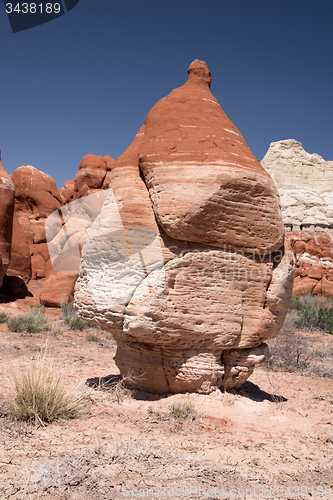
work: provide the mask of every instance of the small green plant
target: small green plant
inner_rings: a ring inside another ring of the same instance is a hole
[[[66,394],[53,361],[44,356],[32,361],[26,366],[21,366],[21,368],[13,373],[14,392],[11,404],[11,412],[13,416],[19,420],[36,420],[42,423],[47,423],[60,418],[72,419],[77,417],[86,412],[86,398],[84,393],[77,393]]]
[[[303,306],[299,296],[293,296],[290,303],[289,310],[290,311],[297,310],[297,311],[301,310]]]
[[[312,309],[318,309],[321,307],[325,307],[329,308],[333,306],[333,297],[327,297],[316,295],[308,294],[300,297],[298,296],[293,296],[290,304],[289,311],[301,311],[307,307],[309,307]]]
[[[177,403],[174,403],[170,405],[169,406],[169,411],[170,415],[174,417],[176,419],[185,419],[191,416],[194,416],[196,412],[193,403],[189,402],[181,402]]]
[[[86,335],[86,340],[89,342],[99,342],[101,340],[99,336],[94,333],[90,333]]]
[[[64,333],[64,329],[60,326],[55,326],[50,330],[49,335],[53,336],[57,338],[62,337]]]
[[[70,329],[75,330],[79,330],[81,331],[87,328],[90,328],[94,326],[90,323],[78,317],[77,313],[72,304],[62,304],[61,308],[63,312],[64,317],[63,318],[64,322],[68,325]]]
[[[295,323],[297,328],[307,328],[311,330],[321,330],[329,332],[331,334],[333,334],[333,308],[321,307],[318,309],[312,309],[311,306],[306,306],[299,314],[299,319]]]
[[[6,322],[8,330],[15,333],[20,332],[33,333],[37,333],[49,330],[48,321],[48,317],[42,309],[36,309],[38,310],[33,310],[27,314],[14,316],[14,315],[9,316]]]
[[[104,331],[103,333],[104,339],[109,340],[114,340],[114,339],[113,335],[109,332],[108,331]]]
[[[9,317],[8,313],[7,313],[4,311],[0,311],[0,323],[5,323],[7,322]]]

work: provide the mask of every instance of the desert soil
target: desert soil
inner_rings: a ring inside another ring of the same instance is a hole
[[[94,330],[101,340],[88,342],[86,336],[93,331],[75,332],[67,329],[60,338],[46,333],[34,334],[8,332],[5,324],[0,324],[0,375],[1,379],[0,402],[2,413],[0,420],[0,499],[21,499],[92,500],[134,498],[188,498],[197,499],[282,498],[286,499],[309,498],[333,499],[333,379],[305,372],[258,368],[240,390],[229,394],[217,391],[210,395],[186,394],[160,396],[142,392],[115,391],[102,386],[107,376],[119,374],[113,359],[117,347],[112,338],[106,338],[102,330]],[[11,395],[13,370],[43,354],[45,350],[55,362],[68,391],[77,389],[86,391],[89,402],[87,413],[77,419],[56,421],[47,425],[14,421],[5,411]],[[191,402],[196,410],[188,419],[175,419],[170,414],[170,404]],[[16,314],[30,310],[36,299],[29,298],[0,306],[0,310]],[[304,332],[304,337],[313,344],[333,348],[333,335]],[[51,308],[46,311],[55,325],[61,322],[61,311]],[[96,388],[91,378],[101,382]]]

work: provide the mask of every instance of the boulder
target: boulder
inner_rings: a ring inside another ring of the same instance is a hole
[[[332,267],[333,253],[333,161],[326,161],[317,154],[309,154],[303,148],[301,143],[294,140],[286,140],[272,143],[261,163],[277,184],[281,202],[282,214],[288,238],[296,256],[296,265],[295,276],[300,279],[295,280],[294,294],[303,295],[309,293],[324,295],[330,295],[331,285],[327,285],[323,280]]]
[[[75,177],[74,182],[74,200],[92,193],[100,189],[105,189],[108,187],[104,182],[108,171],[109,173],[115,164],[115,160],[109,156],[104,157],[91,154],[88,154],[83,157],[80,163],[78,172]]]
[[[59,193],[64,197],[66,203],[73,201],[74,197],[74,179],[70,179],[64,183],[64,187],[63,187],[59,189]]]
[[[3,283],[3,278],[6,273],[10,263],[11,255],[11,244],[12,238],[13,220],[15,196],[15,190],[14,185],[9,176],[4,169],[1,159],[1,151],[0,154],[0,288]]]
[[[53,271],[53,273],[49,275],[48,279],[44,282],[40,297],[40,304],[51,307],[61,307],[62,304],[71,302],[73,299],[74,289],[78,274],[72,273],[60,273]]]
[[[93,223],[82,251],[81,272],[75,288],[75,304],[80,316],[111,331],[117,343],[116,362],[121,374],[130,376],[132,386],[156,393],[197,392],[208,393],[218,388],[237,388],[249,377],[255,365],[267,359],[268,349],[265,340],[276,336],[283,323],[291,298],[294,271],[293,252],[284,242],[284,229],[276,186],[252,153],[241,134],[226,115],[210,91],[211,76],[205,62],[196,60],[189,66],[187,82],[156,104],[149,113],[131,145],[118,159],[111,171],[108,195],[100,214]]]

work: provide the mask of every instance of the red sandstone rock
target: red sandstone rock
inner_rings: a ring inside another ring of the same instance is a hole
[[[112,169],[115,164],[115,160],[109,156],[102,157],[91,154],[84,156],[80,163],[78,172],[75,177],[74,183],[75,199],[88,195],[94,190],[103,189],[107,188],[104,183],[107,173]]]
[[[158,393],[191,391],[210,392],[217,387],[239,387],[253,370],[254,365],[265,361],[268,351],[264,340],[276,336],[283,323],[291,297],[293,277],[293,256],[288,244],[284,247],[284,230],[276,187],[249,149],[240,133],[225,114],[210,92],[210,73],[205,63],[196,60],[190,65],[188,82],[156,104],[149,113],[133,142],[119,158],[111,171],[109,192],[101,213],[88,234],[83,251],[82,270],[76,286],[75,303],[81,316],[110,330],[117,342],[116,362],[122,375],[131,374],[135,387]]]
[[[33,272],[32,273],[32,279],[36,280],[37,279],[45,278],[45,265],[46,263],[43,257],[39,254],[35,255],[31,255],[31,263]]]
[[[74,198],[74,179],[70,179],[64,183],[64,187],[63,187],[59,189],[59,193],[64,197],[66,203],[70,203]]]
[[[12,248],[11,259],[10,265],[7,271],[7,276],[15,276],[19,277],[25,281],[23,282],[28,282],[31,278],[31,265],[30,248],[28,244],[27,239],[22,227],[19,223],[16,214],[14,212],[13,223]]]
[[[307,277],[303,278],[299,276],[295,278],[294,283],[293,291],[294,295],[304,295],[312,293],[318,282],[316,279],[314,279]]]
[[[55,181],[48,175],[31,166],[24,165],[15,170],[11,176],[13,182],[15,187],[15,211],[21,228],[16,227],[16,232],[14,232],[13,247],[14,261],[10,271],[12,275],[19,276],[26,280],[29,279],[29,269],[27,247],[34,248],[29,254],[36,256],[37,254],[35,245],[44,245],[44,249],[46,244],[45,223],[46,219],[54,210],[58,210],[65,201],[65,199],[58,190]],[[35,257],[32,261],[32,267],[31,272],[33,276],[43,277],[44,272],[42,270],[43,266],[40,258]],[[23,235],[25,235],[25,242]]]
[[[40,296],[40,300],[41,304],[51,307],[60,307],[63,303],[67,303],[72,301],[74,292],[75,283],[79,274],[59,273],[55,272],[48,277],[48,278],[44,283],[42,291]]]
[[[15,208],[19,219],[22,212],[29,215],[29,219],[38,220],[46,217],[55,210],[59,208],[65,202],[64,198],[60,195],[55,182],[53,178],[31,166],[23,166],[16,169],[11,176],[13,182],[15,187]]]
[[[284,230],[282,219],[278,217],[279,201],[276,188],[272,180],[250,150],[241,134],[224,112],[210,90],[211,76],[206,64],[196,60],[189,66],[187,82],[181,87],[174,90],[166,97],[157,102],[145,119],[144,129],[138,133],[142,139],[138,151],[140,168],[143,173],[157,220],[167,234],[173,238],[199,242],[211,245],[237,247],[247,251],[273,251],[283,246]]]
[[[287,238],[296,254],[295,280],[293,293],[296,295],[304,295],[308,293],[312,293],[316,295],[330,295],[332,290],[330,283],[333,279],[333,236],[330,232],[310,231],[294,231],[287,233]],[[309,279],[304,281],[305,277]]]
[[[2,286],[4,274],[5,275],[10,263],[11,253],[11,246],[13,222],[14,206],[14,186],[9,176],[5,171],[1,159],[1,151],[0,154],[0,287]]]

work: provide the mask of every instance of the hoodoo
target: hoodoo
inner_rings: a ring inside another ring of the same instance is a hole
[[[111,331],[117,343],[116,363],[122,375],[129,375],[134,387],[157,393],[194,391],[208,393],[217,388],[237,388],[250,376],[255,365],[267,359],[268,349],[265,340],[274,337],[282,326],[288,308],[292,290],[294,266],[292,251],[284,245],[284,227],[279,204],[278,192],[272,179],[252,153],[241,134],[224,112],[210,91],[211,75],[205,62],[196,60],[189,66],[187,82],[156,103],[149,113],[133,142],[112,167],[108,196],[102,210],[89,232],[83,250],[80,276],[76,284],[75,303],[80,316]]]

